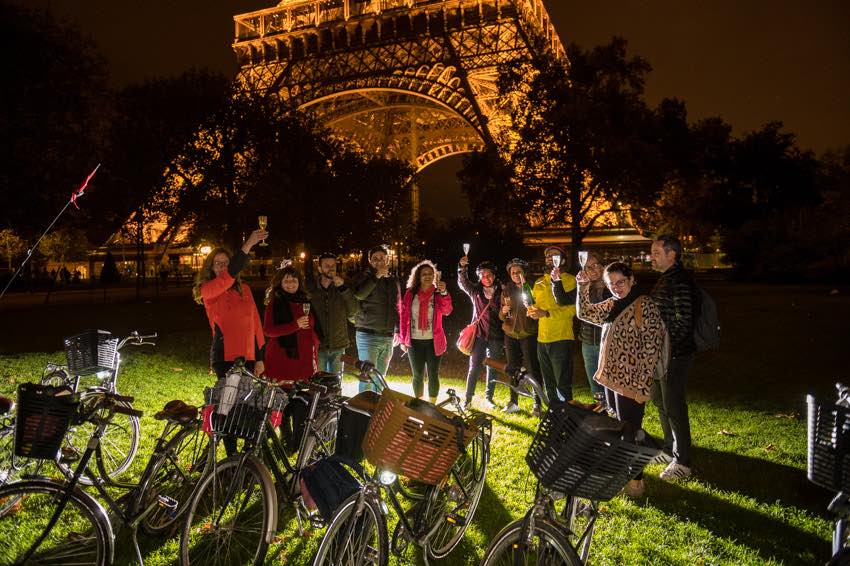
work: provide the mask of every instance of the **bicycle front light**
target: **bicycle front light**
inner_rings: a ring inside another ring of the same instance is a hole
[[[385,470],[380,473],[379,480],[381,484],[385,486],[389,486],[396,482],[397,476],[396,474],[387,470]]]

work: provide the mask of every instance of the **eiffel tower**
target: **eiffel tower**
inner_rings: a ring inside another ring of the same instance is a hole
[[[565,51],[541,0],[283,0],[275,7],[235,16],[236,37],[233,45],[240,68],[236,83],[241,91],[273,97],[288,105],[313,112],[323,124],[358,143],[365,151],[407,161],[418,171],[439,160],[457,154],[482,149],[506,123],[506,116],[500,110],[497,83],[499,64],[528,60],[540,44],[562,58]],[[414,185],[412,197],[414,220],[419,216],[419,193]]]

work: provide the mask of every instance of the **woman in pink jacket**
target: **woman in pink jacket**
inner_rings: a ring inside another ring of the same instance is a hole
[[[446,352],[447,344],[442,318],[452,312],[452,300],[446,289],[446,283],[439,279],[436,267],[430,260],[424,260],[413,268],[407,282],[406,291],[399,305],[399,340],[403,350],[407,351],[412,371],[412,383],[415,396],[420,399],[423,395],[424,383],[424,373],[427,367],[429,400],[434,404],[439,393],[439,366],[442,355]]]

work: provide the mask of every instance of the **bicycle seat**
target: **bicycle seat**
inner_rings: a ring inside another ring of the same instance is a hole
[[[354,411],[365,415],[371,417],[375,410],[380,400],[380,394],[370,390],[366,390],[343,402],[344,406]]]
[[[328,395],[337,394],[341,393],[341,379],[337,374],[322,372],[316,372],[309,380],[311,383],[325,387]]]
[[[0,416],[9,413],[12,409],[14,405],[14,401],[11,399],[6,397],[0,396]]]
[[[177,424],[187,424],[193,421],[197,418],[198,411],[197,407],[191,405],[187,405],[181,400],[173,400],[166,403],[162,410],[156,413],[154,418],[158,420],[167,420],[172,423]]]

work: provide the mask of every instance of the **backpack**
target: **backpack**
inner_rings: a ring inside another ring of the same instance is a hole
[[[337,457],[331,456],[310,465],[302,471],[300,482],[302,496],[308,509],[317,508],[320,515],[325,521],[330,521],[341,504],[360,489],[361,485],[357,478],[346,469]]]
[[[698,288],[700,293],[701,305],[700,314],[695,323],[694,330],[694,340],[697,352],[702,352],[718,348],[720,344],[721,332],[716,304],[710,295],[703,288]]]

